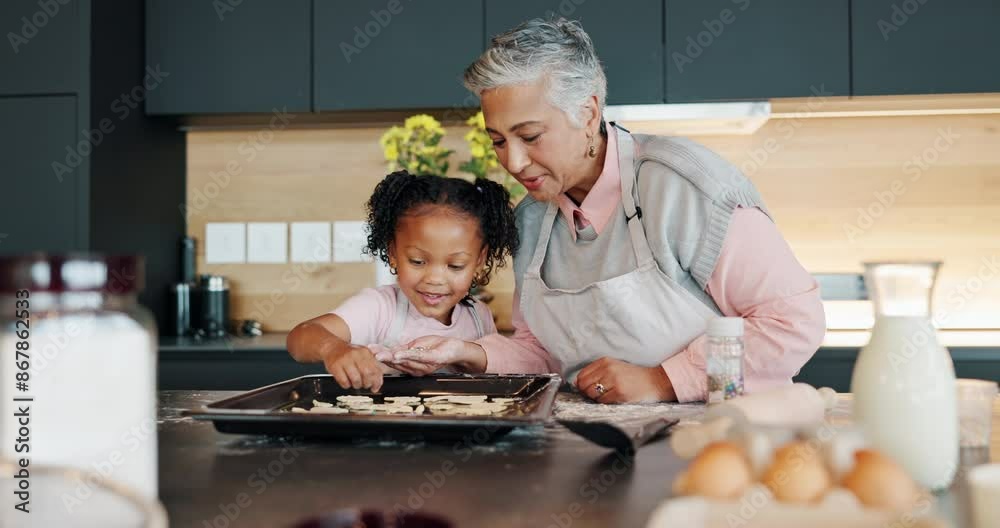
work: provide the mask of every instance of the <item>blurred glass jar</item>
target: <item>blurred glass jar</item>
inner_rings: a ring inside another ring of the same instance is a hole
[[[145,282],[142,257],[87,254],[52,255],[36,254],[14,257],[0,257],[0,341],[5,359],[0,364],[0,432],[2,456],[16,464],[23,459],[39,464],[75,467],[127,485],[149,499],[157,497],[156,375],[157,335],[153,317],[136,299]],[[90,490],[86,486],[76,489],[77,497],[65,497],[66,501],[85,500]]]

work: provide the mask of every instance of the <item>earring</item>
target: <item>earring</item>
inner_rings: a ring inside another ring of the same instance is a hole
[[[396,267],[392,264],[390,262],[389,266],[389,270],[391,275],[397,275],[397,271]]]
[[[588,139],[590,140],[590,144],[588,148],[588,156],[592,158],[595,158],[597,154],[595,145],[593,143],[593,137],[589,135]]]

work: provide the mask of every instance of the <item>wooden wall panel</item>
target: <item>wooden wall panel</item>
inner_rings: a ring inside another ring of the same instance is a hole
[[[805,266],[813,272],[858,272],[862,261],[892,259],[939,259],[945,261],[935,298],[936,307],[947,312],[946,328],[1000,327],[1000,272],[983,263],[1000,261],[1000,114],[882,117],[774,118],[752,136],[707,136],[694,138],[745,169],[760,189],[782,231]],[[326,221],[363,219],[363,201],[385,173],[378,141],[382,128],[294,129],[274,132],[270,142],[257,130],[195,131],[188,133],[188,178],[189,234],[203,240],[206,221]],[[199,270],[226,275],[232,280],[234,316],[262,318],[267,330],[288,330],[297,322],[331,309],[359,288],[374,283],[374,268],[371,264],[281,265],[205,265],[200,243]],[[509,325],[513,279],[506,269],[489,288],[497,295],[493,305],[500,327]],[[838,323],[849,327],[868,318],[863,305],[856,310],[838,310]],[[227,164],[239,170],[216,194],[211,174],[224,172]],[[446,143],[463,154],[462,127],[450,128]],[[878,193],[891,193],[896,180],[897,193],[891,206],[879,208]],[[868,223],[859,224],[859,207],[877,213]],[[847,225],[860,230],[849,236]],[[260,150],[249,147],[256,137]]]

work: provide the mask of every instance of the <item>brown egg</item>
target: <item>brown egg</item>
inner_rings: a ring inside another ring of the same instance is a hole
[[[775,452],[773,462],[765,472],[761,479],[779,501],[793,503],[811,503],[820,500],[831,487],[832,479],[823,461],[819,448],[801,440],[784,445]]]
[[[904,510],[914,505],[921,497],[921,490],[900,465],[889,457],[877,451],[869,449],[856,450],[854,467],[843,477],[842,486],[852,491],[862,504],[868,507],[889,510]]]
[[[735,442],[719,441],[707,445],[692,461],[687,471],[681,475],[675,485],[675,491],[687,495],[696,495],[723,500],[738,499],[752,482],[752,473],[749,461],[741,448]]]

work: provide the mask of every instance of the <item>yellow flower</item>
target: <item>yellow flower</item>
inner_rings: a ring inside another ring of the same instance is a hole
[[[416,173],[418,168],[419,168],[419,163],[415,160],[413,160],[407,163],[407,170],[412,173]]]
[[[475,115],[470,117],[466,122],[467,125],[476,127],[481,130],[485,130],[485,124],[483,112],[479,111]]]
[[[398,160],[399,154],[398,147],[394,144],[390,144],[385,147],[384,155],[387,160],[394,161]]]
[[[407,129],[423,128],[429,131],[441,131],[441,124],[431,116],[426,114],[419,114],[410,117],[405,120],[404,125]]]
[[[485,148],[481,145],[475,144],[471,146],[470,151],[471,155],[475,158],[483,158],[486,154]]]

